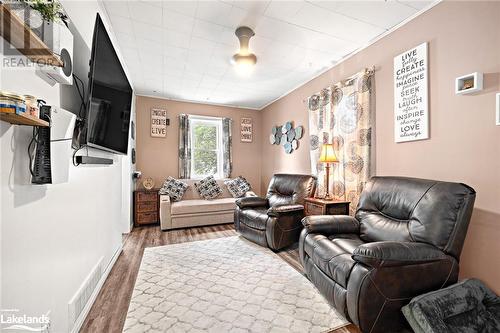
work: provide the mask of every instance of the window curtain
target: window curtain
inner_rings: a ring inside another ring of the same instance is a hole
[[[231,178],[232,168],[232,119],[228,118],[222,118],[223,152],[223,174],[224,178]]]
[[[190,137],[190,116],[186,114],[179,114],[179,179],[191,179],[191,161],[192,145]],[[230,178],[232,171],[232,119],[228,118],[222,118],[222,122],[223,164],[223,178]]]
[[[191,149],[190,130],[190,126],[189,115],[185,114],[180,114],[179,117],[179,179],[189,179],[191,176]]]
[[[324,89],[308,98],[311,168],[312,174],[318,176],[318,187],[316,196],[321,197],[325,195],[326,186],[325,181],[325,165],[319,162],[322,143],[332,143],[339,162],[333,164],[330,170],[330,192],[336,200],[346,200],[351,202],[350,209],[351,216],[355,213],[360,195],[366,182],[374,173],[374,150],[372,137],[374,133],[374,118],[375,114],[373,97],[374,79],[374,71],[367,69],[343,81]]]

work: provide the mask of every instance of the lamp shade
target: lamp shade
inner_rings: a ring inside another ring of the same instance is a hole
[[[333,145],[331,144],[323,144],[322,146],[321,153],[319,161],[325,163],[334,163],[338,162],[338,159],[334,151]]]

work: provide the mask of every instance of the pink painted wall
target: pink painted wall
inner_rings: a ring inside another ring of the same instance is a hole
[[[461,277],[478,277],[500,294],[500,126],[495,126],[495,93],[500,91],[500,2],[443,2],[372,45],[267,107],[262,111],[262,119],[264,138],[262,142],[262,188],[266,187],[272,175],[277,172],[310,173],[307,108],[303,100],[322,88],[347,77],[367,67],[375,66],[376,116],[376,174],[381,175],[399,175],[461,182],[465,182],[475,188],[478,193],[474,212],[461,260]],[[425,41],[429,42],[429,56],[430,140],[396,144],[394,140],[393,101],[393,57]],[[270,145],[267,138],[273,125],[283,123],[289,119],[306,126],[306,138],[302,139],[300,148],[289,155],[285,154],[282,147]],[[457,96],[454,92],[454,78],[477,71],[484,73],[484,90],[476,95]]]
[[[262,132],[261,127],[261,112],[253,110],[229,107],[174,101],[149,97],[138,96],[136,102],[137,139],[136,143],[137,155],[137,170],[142,171],[144,177],[152,177],[155,181],[155,187],[160,187],[167,176],[178,177],[178,154],[179,144],[178,133],[179,124],[178,115],[182,113],[187,114],[232,118],[233,122],[232,130],[233,140],[233,170],[232,174],[234,177],[242,175],[250,182],[254,191],[260,194],[260,156]],[[170,124],[167,128],[167,136],[163,138],[150,137],[150,110],[155,107],[166,109]],[[253,119],[254,134],[253,143],[246,143],[240,142],[240,117],[249,117]]]

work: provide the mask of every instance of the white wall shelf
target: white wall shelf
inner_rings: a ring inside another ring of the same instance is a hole
[[[455,83],[455,93],[458,95],[464,94],[468,94],[480,91],[483,89],[483,73],[477,72],[469,74],[456,78]]]

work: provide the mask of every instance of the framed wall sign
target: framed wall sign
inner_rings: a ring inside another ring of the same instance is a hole
[[[167,111],[164,109],[153,108],[152,110],[151,108],[151,136],[154,137],[166,137],[168,121],[167,116]]]
[[[253,125],[252,118],[241,118],[240,129],[240,134],[241,142],[252,142],[253,140]]]
[[[402,142],[429,139],[428,93],[428,52],[427,41],[412,49],[405,52],[399,55],[394,58],[394,106],[395,132],[395,142]]]

